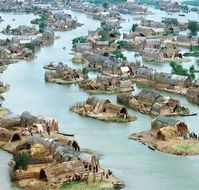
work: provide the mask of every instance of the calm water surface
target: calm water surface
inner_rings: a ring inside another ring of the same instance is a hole
[[[80,67],[71,63],[72,55],[69,55],[71,48],[71,40],[75,37],[83,35],[87,35],[87,31],[96,29],[101,24],[97,21],[95,21],[83,14],[72,12],[73,15],[77,17],[79,21],[85,23],[85,25],[73,31],[65,32],[58,32],[55,34],[61,38],[56,40],[53,46],[43,48],[37,54],[37,58],[32,61],[22,61],[17,64],[10,65],[1,77],[2,80],[10,84],[10,90],[4,94],[5,100],[3,105],[13,111],[14,114],[21,114],[25,109],[36,115],[41,115],[52,116],[58,119],[61,131],[67,133],[74,133],[77,140],[80,144],[82,148],[89,148],[104,154],[100,164],[105,168],[113,170],[115,175],[126,184],[126,190],[183,190],[191,189],[192,190],[198,190],[199,182],[199,164],[198,166],[199,156],[183,157],[166,154],[157,151],[154,152],[142,145],[134,141],[128,140],[129,135],[136,132],[146,130],[150,128],[151,117],[131,110],[128,111],[139,118],[134,122],[129,124],[119,124],[109,123],[81,117],[69,111],[69,106],[79,101],[84,101],[88,96],[88,94],[79,89],[77,85],[64,86],[55,84],[44,83],[44,72],[43,65],[53,61],[61,61],[73,67]],[[12,189],[8,174],[8,168],[7,163],[11,156],[0,150],[0,169],[1,189],[7,190]],[[30,20],[35,16],[31,15],[19,15],[1,14],[7,23],[0,24],[0,28],[5,27],[9,22],[12,26],[22,24],[28,24]],[[191,131],[199,132],[199,119],[197,115],[193,117],[180,118],[188,124]],[[186,99],[172,94],[172,97],[179,98],[184,106],[188,106],[191,111],[199,113],[198,107],[188,103]],[[129,30],[131,23],[123,23],[123,27],[122,32]],[[111,96],[98,96],[104,98],[108,98],[116,103],[116,95]],[[156,66],[159,70],[167,68],[169,70],[168,63],[161,66]],[[12,21],[12,17],[16,18],[15,22]],[[62,50],[64,45],[67,50]],[[92,72],[91,77],[96,76]],[[131,16],[125,15],[126,18],[131,17]],[[162,93],[168,95],[168,93]]]

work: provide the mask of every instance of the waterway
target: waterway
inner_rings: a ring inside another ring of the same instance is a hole
[[[89,96],[76,85],[72,85],[66,86],[48,83],[44,82],[44,72],[43,65],[47,64],[52,61],[61,61],[73,67],[79,67],[79,65],[74,65],[71,61],[72,55],[68,54],[71,52],[71,40],[75,37],[87,35],[88,30],[93,30],[100,26],[99,22],[81,13],[72,12],[70,13],[85,25],[72,31],[64,32],[56,32],[56,36],[61,37],[56,40],[52,46],[44,47],[37,53],[37,57],[31,61],[21,61],[17,64],[9,65],[7,69],[0,78],[2,80],[10,85],[9,91],[4,94],[5,100],[3,105],[13,111],[13,114],[20,114],[26,110],[35,115],[42,115],[55,117],[59,122],[61,132],[74,133],[77,140],[82,148],[89,148],[94,150],[103,154],[101,162],[102,167],[112,170],[116,177],[122,180],[126,186],[125,190],[177,190],[175,189],[185,190],[189,189],[194,190],[198,190],[199,163],[199,156],[195,156],[185,157],[166,154],[156,151],[152,151],[141,144],[127,139],[132,133],[139,132],[150,128],[151,117],[131,110],[128,111],[139,118],[135,122],[124,124],[107,123],[89,118],[83,118],[76,114],[69,111],[69,107],[75,103],[84,100]],[[12,189],[8,174],[8,168],[7,163],[11,156],[0,150],[0,169],[1,189],[8,190]],[[14,15],[13,14],[0,14],[5,19],[5,23],[0,24],[1,29],[9,23],[13,26],[21,24],[27,24],[35,15]],[[194,131],[199,134],[199,116],[179,118],[188,124],[190,131]],[[199,112],[198,106],[191,104],[183,97],[167,93],[161,93],[179,99],[184,106],[188,106],[192,112]],[[116,95],[109,96],[101,95],[100,97],[109,99],[116,103]],[[131,23],[123,23],[123,27],[122,31],[129,31]],[[164,65],[169,71],[169,64]],[[126,19],[131,16],[125,15]],[[12,21],[13,17],[17,21]],[[156,69],[161,70],[159,66]],[[62,49],[65,45],[65,50]]]

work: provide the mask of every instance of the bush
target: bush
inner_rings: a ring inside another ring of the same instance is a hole
[[[29,49],[32,50],[33,54],[35,53],[36,48],[34,44],[32,43],[28,43],[24,45],[24,47]]]
[[[117,40],[117,44],[119,44],[122,48],[126,49],[130,46],[129,45],[128,41],[122,40],[118,41]]]
[[[72,40],[73,47],[76,47],[77,44],[82,43],[86,43],[87,39],[87,36],[83,36],[75,38]]]
[[[189,21],[188,26],[189,31],[190,30],[192,35],[197,35],[198,27],[198,23],[195,21]]]
[[[115,57],[116,59],[121,60],[127,60],[127,57],[123,55],[123,54],[119,49],[115,49],[112,53]]]
[[[27,169],[28,161],[30,157],[30,153],[28,152],[20,152],[15,154],[14,153],[13,158],[16,164],[15,167],[17,169],[23,169],[23,170]]]
[[[31,21],[32,24],[36,24],[39,25],[39,32],[42,33],[43,33],[43,32],[45,29],[47,25],[48,19],[48,15],[44,13],[40,15],[40,18],[35,19]]]
[[[132,32],[136,32],[135,31],[138,26],[138,24],[133,24],[131,30]]]
[[[183,66],[173,61],[169,63],[171,64],[170,65],[172,68],[172,74],[174,74],[186,76],[190,77],[191,79],[195,79],[194,69],[195,71],[195,69],[193,65],[189,68],[189,70],[185,68],[183,68]]]

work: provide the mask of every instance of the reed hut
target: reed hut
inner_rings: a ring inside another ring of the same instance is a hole
[[[84,164],[80,160],[76,159],[73,160],[68,162],[56,163],[41,169],[39,174],[39,178],[42,180],[46,181],[49,183],[61,183],[70,181],[76,178],[74,177],[76,176],[80,176],[80,177],[79,181],[85,172]]]
[[[153,120],[152,119],[151,126],[151,130],[156,131],[156,138],[159,140],[169,140],[174,139],[178,137],[181,137],[186,134],[189,133],[187,125],[183,122],[179,122],[181,121],[175,119],[162,116],[158,116],[158,117]]]
[[[17,141],[21,140],[21,135],[17,132],[11,131],[4,128],[0,128],[0,141],[7,142],[8,142],[8,143]]]
[[[91,168],[95,168],[97,170],[100,168],[99,161],[97,157],[97,156],[84,153],[80,152],[80,148],[76,141],[72,140],[68,140],[68,144],[66,141],[66,143],[60,142],[55,139],[48,138],[44,138],[39,136],[31,136],[27,137],[27,143],[32,145],[37,144],[42,144],[52,152],[54,158],[63,162],[66,161],[70,160],[74,158],[75,158],[79,159],[89,167]]]

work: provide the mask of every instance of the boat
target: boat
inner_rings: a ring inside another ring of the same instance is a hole
[[[185,14],[179,14],[179,16],[185,16]]]
[[[196,116],[198,114],[196,113],[191,113],[187,114],[179,114],[182,116]]]
[[[67,134],[58,132],[58,134],[65,136],[75,137],[73,136],[76,134]]]
[[[155,151],[155,148],[153,146],[149,145],[147,147],[152,150]]]

